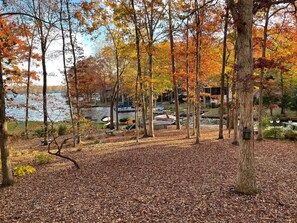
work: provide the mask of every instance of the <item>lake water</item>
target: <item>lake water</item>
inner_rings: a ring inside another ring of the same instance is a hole
[[[49,118],[55,122],[60,121],[65,121],[70,120],[69,106],[66,102],[66,98],[63,95],[63,93],[51,93],[47,95],[48,103],[48,112]],[[26,98],[25,94],[18,94],[13,100],[11,104],[7,103],[6,111],[6,115],[10,117],[14,117],[16,119],[20,121],[25,121],[25,102]],[[30,99],[29,104],[32,107],[35,109],[29,109],[29,121],[43,121],[42,95],[31,95],[35,100]],[[110,116],[110,107],[93,107],[91,108],[85,108],[81,109],[82,114],[86,117],[88,117],[94,120],[100,121],[104,116]],[[134,112],[128,112],[126,113],[119,113],[119,119],[124,118],[133,118],[135,114]],[[12,98],[13,97],[11,93],[7,97]],[[114,119],[115,117],[115,111],[114,113]]]
[[[60,93],[51,93],[47,95],[48,105],[48,113],[50,120],[57,121],[70,120],[69,110],[69,106],[66,102],[66,98]],[[6,115],[14,118],[21,121],[25,120],[25,106],[26,94],[19,94],[13,99],[12,104],[7,103],[6,111]],[[34,99],[30,99],[29,104],[32,108],[29,111],[29,121],[43,121],[42,95],[29,95]],[[12,98],[12,94],[9,94],[8,97]]]
[[[60,121],[65,121],[70,120],[69,107],[70,106],[66,103],[66,99],[63,95],[63,93],[49,93],[48,96],[48,112],[50,119],[55,122]],[[14,118],[20,121],[25,121],[25,106],[24,108],[26,98],[24,94],[18,94],[14,99],[12,105],[7,105],[6,115]],[[42,95],[36,95],[38,96],[31,95],[37,100],[30,100],[30,106],[34,107],[34,109],[29,109],[29,121],[43,121]],[[91,108],[85,108],[81,109],[82,114],[87,117],[95,121],[100,122],[102,118],[106,116],[110,116],[110,107],[93,107]],[[217,125],[219,120],[217,119],[211,119],[201,118],[201,124],[208,125]],[[135,119],[135,112],[126,112],[124,113],[119,113],[119,119],[124,118]],[[185,117],[181,121],[184,126],[185,124]],[[114,119],[116,115],[113,111]],[[10,94],[9,97],[13,97]]]

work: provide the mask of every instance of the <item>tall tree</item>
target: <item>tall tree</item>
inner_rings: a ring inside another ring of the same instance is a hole
[[[141,91],[143,87],[143,86],[140,82],[142,76],[141,63],[140,44],[140,30],[138,22],[137,14],[135,8],[134,0],[131,0],[132,14],[133,21],[134,25],[135,35],[135,44],[137,56],[137,73],[135,90],[136,104],[135,118],[136,132],[136,142],[139,142],[139,128],[138,109],[139,102],[142,101],[141,105],[143,102],[144,101],[142,95],[143,95]],[[142,106],[143,116],[144,119],[143,120],[144,126],[145,124],[145,117],[144,106]],[[140,89],[140,92],[138,92],[138,85]],[[145,132],[146,130],[146,128],[144,128]],[[145,133],[145,135],[147,135],[146,131]]]
[[[8,135],[7,130],[6,107],[6,103],[5,100],[8,83],[11,78],[13,81],[13,76],[17,76],[20,75],[20,69],[18,68],[17,61],[21,61],[21,54],[26,47],[25,42],[20,40],[17,36],[18,36],[18,28],[14,22],[6,20],[0,17],[0,30],[1,28],[0,37],[0,144],[2,172],[2,186],[11,186],[14,182],[11,163],[10,158],[9,148],[7,146],[7,139]]]
[[[25,117],[25,135],[28,139],[28,133],[29,111],[30,105],[29,107],[30,92],[31,82],[31,78],[36,80],[37,77],[30,67],[32,67],[33,59],[40,59],[37,54],[34,53],[35,47],[34,48],[36,37],[36,27],[33,23],[33,26],[25,23],[28,21],[25,19],[23,15],[21,15],[21,24],[20,29],[21,27],[22,32],[26,39],[28,52],[27,55],[28,59],[27,64],[27,75],[26,86],[26,90]]]
[[[201,14],[199,6],[198,0],[194,0],[194,9],[196,10],[195,15],[194,24],[195,22],[195,38],[194,36],[195,42],[195,123],[196,143],[200,143],[200,83],[199,79],[201,55],[200,53],[201,49],[201,35],[202,31],[201,26],[201,21],[200,14]]]
[[[81,140],[81,136],[80,117],[80,105],[78,93],[78,83],[77,64],[77,57],[75,49],[75,40],[73,34],[73,26],[72,22],[71,17],[70,5],[68,0],[66,0],[67,17],[68,27],[69,37],[71,48],[72,57],[74,73],[75,85],[75,89],[76,113],[77,117],[76,124],[77,144],[80,144]]]
[[[53,35],[52,31],[55,27],[55,22],[58,22],[57,15],[57,11],[56,11],[58,3],[54,1],[37,0],[37,2],[34,0],[28,0],[22,3],[19,7],[24,7],[19,9],[22,10],[22,9],[31,14],[35,16],[35,23],[37,27],[38,32],[38,36],[40,43],[41,58],[42,66],[43,88],[42,97],[43,95],[43,114],[44,136],[44,145],[48,144],[48,121],[47,98],[47,79],[48,75],[47,68],[47,53],[49,45],[57,38],[57,35]],[[37,18],[48,18],[48,23],[44,22]]]
[[[67,98],[69,106],[69,111],[71,120],[73,135],[73,145],[75,148],[76,144],[76,132],[74,116],[72,100],[70,92],[70,86],[68,77],[67,72],[66,53],[66,35],[63,20],[64,22],[64,14],[65,14],[63,9],[65,8],[64,1],[62,0],[60,0],[60,9],[59,13],[60,25],[62,41],[62,49],[63,69],[63,73],[65,78],[66,86]],[[67,12],[68,14],[68,10],[66,10]],[[67,2],[69,1],[67,0],[66,0]],[[67,18],[69,18],[68,15]]]
[[[268,38],[269,32],[268,34],[269,23],[270,19],[280,11],[285,9],[289,7],[290,3],[280,7],[272,7],[272,5],[269,5],[261,10],[262,14],[264,13],[264,21],[263,32],[262,49],[261,60],[265,62],[267,55],[267,44]],[[260,69],[259,92],[259,98],[258,119],[258,131],[257,140],[262,140],[263,138],[263,125],[262,121],[263,113],[263,93],[264,83],[265,65],[262,65]],[[274,8],[274,10],[270,9]]]
[[[224,28],[223,47],[223,52],[222,65],[221,80],[220,91],[221,95],[220,102],[220,114],[219,131],[219,139],[223,139],[223,126],[224,102],[224,90],[225,74],[226,62],[227,42],[227,38],[229,13],[229,9],[227,7],[226,10],[224,22]],[[227,107],[228,105],[228,100],[227,102]],[[228,92],[227,93],[228,95]]]
[[[153,96],[154,88],[153,77],[154,79],[153,64],[154,44],[158,36],[157,32],[162,31],[161,26],[162,26],[161,21],[163,18],[165,11],[165,6],[163,2],[159,0],[149,0],[151,1],[142,0],[142,6],[145,19],[144,20],[144,25],[146,34],[145,34],[147,45],[146,49],[148,56],[148,74],[150,79],[149,84],[149,101],[148,105],[149,129],[148,134],[150,137],[154,137],[153,114]]]
[[[234,128],[233,139],[232,144],[237,145],[239,145],[238,138],[238,114],[239,104],[237,92],[237,82],[236,84],[237,76],[237,68],[236,70],[237,64],[237,44],[235,41],[234,48],[234,58],[233,73],[232,96],[233,114],[233,122]],[[236,36],[238,35],[236,34],[235,34]]]
[[[257,192],[256,181],[254,150],[253,127],[253,85],[254,87],[253,79],[252,34],[253,8],[253,0],[238,1],[236,4],[234,0],[228,0],[228,6],[231,11],[235,23],[238,36],[237,37],[237,82],[238,90],[237,92],[240,106],[239,109],[240,122],[239,127],[239,144],[240,148],[239,153],[239,157],[236,186],[236,190],[241,193],[249,194],[253,194]]]
[[[189,22],[189,18],[187,18],[186,27],[186,83],[187,101],[187,117],[186,124],[187,134],[187,138],[190,138],[190,85],[189,81],[190,71],[189,54],[189,27],[188,29]]]
[[[30,90],[31,72],[31,65],[33,50],[33,44],[35,36],[35,30],[36,32],[35,26],[32,33],[32,36],[30,40],[28,36],[26,36],[26,37],[29,49],[28,56],[27,81],[26,99],[26,105],[25,124],[25,134],[27,138],[28,136],[28,130],[29,112],[29,106]]]
[[[176,73],[175,56],[174,47],[174,43],[173,34],[174,30],[172,18],[172,0],[168,0],[168,7],[169,33],[170,44],[171,60],[171,69],[173,80],[173,87],[175,103],[176,124],[176,128],[179,129],[180,129],[180,125],[179,106],[178,87]]]

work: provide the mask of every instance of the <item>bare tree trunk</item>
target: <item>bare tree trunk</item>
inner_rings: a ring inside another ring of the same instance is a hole
[[[226,59],[227,41],[228,22],[229,12],[228,8],[226,8],[225,20],[224,29],[223,48],[222,68],[221,79],[220,94],[221,92],[220,105],[220,114],[219,131],[219,135],[218,139],[223,139],[223,127],[224,103],[224,81],[225,73]]]
[[[45,55],[46,53],[45,48],[46,48],[45,44],[46,43],[41,43],[42,60],[43,78],[43,109],[44,121],[43,119],[44,127],[44,143],[42,144],[47,145],[48,143],[48,120],[47,103],[47,79],[46,62]],[[41,41],[43,42],[43,40]]]
[[[233,114],[233,121],[234,133],[233,140],[232,144],[237,145],[239,145],[238,138],[238,111],[239,105],[237,91],[237,81],[236,83],[237,77],[237,68],[236,70],[237,64],[237,40],[235,44],[234,55],[234,62],[233,75],[233,79],[232,96]]]
[[[31,37],[27,36],[26,37],[29,48],[28,59],[27,82],[26,91],[26,103],[25,120],[25,135],[28,140],[29,135],[28,130],[29,112],[29,104],[30,92],[30,88],[31,70],[31,63],[32,55],[33,43],[35,36],[35,32],[36,30],[34,26],[32,33],[31,40],[29,38]]]
[[[229,132],[229,138],[230,136],[230,114],[229,99],[230,101],[229,94],[229,87],[230,89],[229,82],[229,77],[230,76],[226,75],[226,102],[227,100],[226,105],[226,115],[227,113],[226,124],[227,122],[226,126]]]
[[[236,26],[238,35],[237,40],[238,52],[237,57],[238,73],[237,77],[238,91],[238,97],[240,106],[239,111],[240,116],[239,135],[239,147],[240,145],[238,168],[236,186],[236,191],[245,194],[253,194],[257,193],[256,182],[255,160],[254,153],[253,119],[253,89],[254,85],[252,76],[253,78],[252,35],[253,2],[253,0],[240,1],[235,5],[234,1],[229,1],[232,5],[231,9],[234,20],[237,21]]]
[[[70,92],[70,87],[67,73],[66,56],[65,50],[66,46],[65,40],[65,36],[63,24],[63,0],[60,0],[60,25],[62,37],[62,47],[63,65],[63,69],[66,85],[67,101],[68,99],[69,105],[69,109],[71,121],[73,132],[73,145],[75,148],[76,144],[76,131],[74,118],[73,109],[72,100]],[[67,1],[68,3],[68,0]]]
[[[187,138],[190,139],[190,102],[191,104],[190,99],[189,82],[189,36],[188,21],[189,21],[187,18],[186,33],[186,76],[186,83],[187,101],[187,115],[186,124],[187,134]]]
[[[199,54],[200,46],[200,38],[201,30],[200,17],[198,8],[199,8],[197,0],[195,0],[195,9],[197,9],[196,13],[195,14],[195,23],[196,27],[195,42],[195,106],[196,126],[196,144],[199,144],[200,142],[200,91],[199,72],[200,66],[199,68],[200,62],[200,52]]]
[[[114,129],[114,119],[113,115],[114,105],[114,99],[115,98],[111,97],[110,110],[110,123],[109,127],[110,129]]]
[[[114,85],[111,98],[110,105],[110,127],[108,128],[113,129],[114,129],[114,119],[113,115],[114,105],[115,99],[117,95],[116,92],[118,82],[116,80],[116,83]],[[116,104],[116,106],[116,111],[118,108]]]
[[[146,120],[147,115],[146,114],[146,106],[147,108],[145,97],[146,99],[146,96],[143,90],[144,88],[142,81],[140,81],[140,92],[142,93],[140,93],[142,105],[141,107],[142,113],[142,120],[143,124],[144,136],[147,137],[148,137],[147,125]]]
[[[234,136],[232,144],[237,145],[239,145],[238,136],[238,112],[239,106],[238,97],[237,95],[235,99],[234,114],[233,118],[234,126]]]
[[[115,41],[114,42],[115,48],[116,64],[116,76],[117,80],[116,95],[116,129],[119,130],[119,118],[118,109],[120,88],[120,83],[119,66],[119,58],[118,51]]]
[[[192,108],[192,128],[193,132],[192,130],[192,136],[195,136],[196,134],[196,115],[195,106],[195,102],[194,100],[193,105],[191,102]]]
[[[43,98],[43,113],[44,119],[43,117],[44,131],[44,140],[43,144],[46,145],[48,144],[48,121],[47,100],[47,76],[46,57],[46,53],[48,48],[50,44],[54,39],[54,38],[50,39],[50,32],[51,30],[54,26],[54,22],[53,20],[55,16],[54,15],[56,12],[54,8],[49,8],[49,5],[44,6],[46,5],[43,4],[47,2],[39,1],[31,1],[32,4],[28,9],[32,10],[32,14],[34,14],[35,24],[36,24],[39,35],[39,36],[41,51],[42,70],[43,76],[43,90],[42,94]],[[42,17],[47,17],[50,21],[49,20],[50,25],[46,26],[42,20],[41,22],[39,18],[44,18]],[[44,7],[47,7],[48,12],[44,10]]]
[[[25,135],[28,140],[29,135],[28,130],[29,111],[29,105],[30,89],[30,81],[31,73],[30,75],[31,70],[31,66],[32,50],[32,46],[33,45],[31,45],[29,51],[28,60],[28,65],[27,78],[26,95],[26,103],[25,120]],[[31,43],[32,44],[33,40],[33,37]]]
[[[263,140],[263,124],[262,120],[263,112],[263,85],[264,71],[264,67],[261,67],[260,76],[259,95],[258,117],[258,131],[257,140]],[[263,35],[262,55],[262,58],[266,58],[266,53],[268,32],[269,16],[269,9],[270,8],[266,9],[265,17],[265,21]]]
[[[75,86],[76,104],[77,121],[76,126],[77,140],[77,144],[80,144],[81,140],[80,119],[80,104],[79,100],[78,81],[78,77],[76,60],[75,45],[73,38],[72,28],[70,10],[69,5],[69,1],[66,1],[66,5],[68,17],[69,36],[71,48],[73,59],[74,76],[75,80]]]
[[[43,78],[43,112],[44,120],[43,118],[44,130],[44,140],[43,144],[46,145],[48,144],[48,122],[47,101],[47,79],[46,60],[46,42],[43,31],[42,23],[38,26],[40,34],[41,50],[41,54],[42,54],[41,58],[42,62]],[[40,6],[39,5],[39,9],[40,11]],[[40,12],[38,13],[41,14]]]
[[[43,81],[43,114],[44,136],[44,140],[43,144],[46,145],[48,144],[48,121],[47,102],[47,78],[46,59],[47,39],[48,38],[44,35],[44,31],[43,22],[42,24],[39,20],[38,23],[37,21],[40,38],[41,56],[42,63]],[[38,6],[35,12],[36,13],[38,13],[38,15],[40,18],[42,17],[41,8],[40,2],[37,2]],[[33,5],[35,9],[35,4],[33,0]]]
[[[9,150],[7,146],[7,129],[5,99],[5,90],[3,77],[2,64],[2,58],[0,58],[0,146],[1,156],[2,176],[2,186],[10,186],[14,184],[13,174],[12,169],[10,158]]]
[[[280,77],[281,91],[281,100],[283,100],[284,96],[284,84],[283,75],[283,71],[280,72]],[[281,114],[284,115],[285,115],[285,109],[283,101],[281,104]]]
[[[131,0],[131,3],[133,11],[133,19],[135,31],[135,41],[137,56],[137,71],[136,84],[135,91],[136,105],[135,118],[136,140],[137,144],[139,141],[139,118],[138,118],[139,102],[141,97],[141,93],[138,93],[138,88],[139,82],[141,78],[141,63],[140,46],[139,27],[138,28],[137,15],[135,10],[134,1],[135,0]]]
[[[149,74],[150,78],[149,89],[149,107],[148,105],[149,113],[149,135],[150,137],[154,137],[154,133],[153,116],[153,81],[152,83],[153,77],[153,70],[152,72],[153,65],[152,48],[151,44],[153,43],[149,43]]]
[[[178,88],[176,74],[175,60],[174,49],[173,30],[174,29],[172,23],[172,17],[171,4],[171,0],[168,1],[169,13],[169,34],[170,44],[171,60],[172,70],[173,84],[175,103],[176,122],[176,129],[180,129],[180,124],[179,107]]]

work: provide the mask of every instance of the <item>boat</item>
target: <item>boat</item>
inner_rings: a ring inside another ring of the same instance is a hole
[[[128,103],[119,103],[117,107],[117,109],[119,113],[130,112],[135,112],[135,107]],[[116,111],[116,108],[113,109]]]
[[[174,125],[176,121],[176,117],[173,115],[163,114],[165,115],[159,115],[155,116],[154,121],[153,119],[153,124],[156,125]]]
[[[110,122],[110,117],[109,116],[105,116],[101,118],[101,121],[104,122]]]

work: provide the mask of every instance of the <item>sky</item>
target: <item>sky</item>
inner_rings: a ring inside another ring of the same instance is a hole
[[[52,59],[47,58],[47,63],[46,61],[47,66],[48,80],[48,86],[53,86],[62,85],[64,79],[63,74],[61,74],[60,70],[63,70],[63,64],[62,51],[59,56]],[[87,57],[95,54],[95,49],[93,42],[92,42],[87,38],[79,34],[77,37],[78,42],[83,46],[84,52],[84,56]],[[57,41],[52,43],[49,48],[48,50],[49,54],[54,51],[61,51],[62,47],[62,39],[61,41]],[[42,75],[39,75],[40,79],[39,81],[33,84],[42,85],[43,81]],[[41,74],[42,70],[41,66],[35,69]]]

